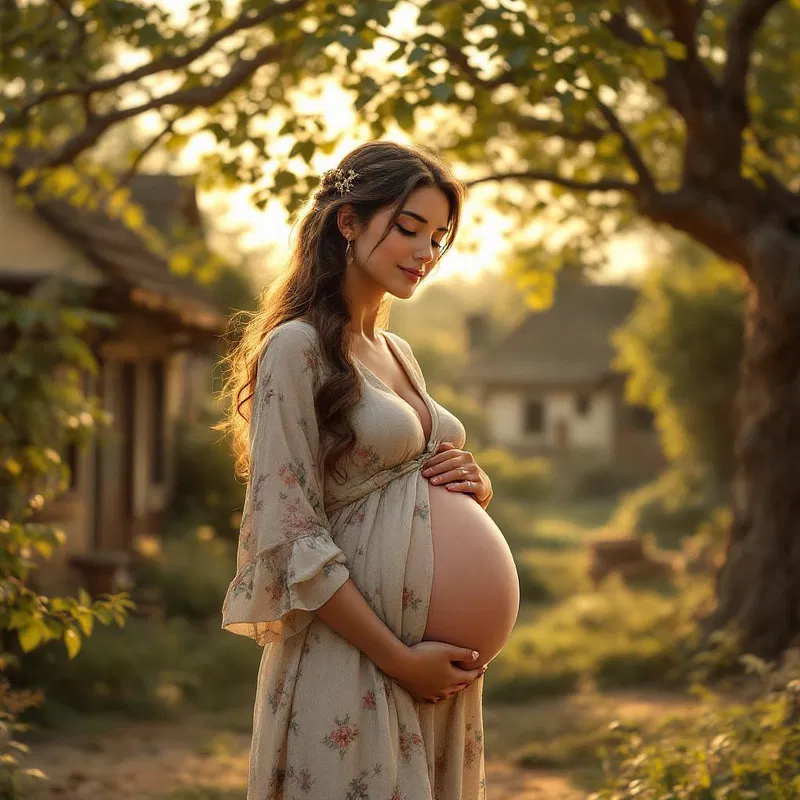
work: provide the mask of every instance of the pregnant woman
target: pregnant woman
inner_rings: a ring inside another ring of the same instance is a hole
[[[230,400],[230,417],[221,427],[232,431],[239,472],[248,479],[235,574],[223,602],[223,629],[251,637],[264,647],[257,683],[247,800],[472,800],[486,797],[481,698],[485,665],[500,651],[515,622],[519,604],[517,573],[505,540],[484,509],[492,496],[491,482],[466,449],[464,425],[427,393],[424,377],[407,342],[385,329],[391,298],[408,299],[455,240],[465,188],[438,157],[423,148],[373,140],[355,149],[323,178],[301,221],[289,268],[270,288],[231,352],[224,393]]]

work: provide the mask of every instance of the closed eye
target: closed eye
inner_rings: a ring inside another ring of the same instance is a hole
[[[406,236],[415,236],[417,232],[410,231],[401,226],[399,223],[395,223],[397,227],[402,234]],[[442,245],[441,242],[438,242],[434,239],[432,243],[437,249],[441,249]]]

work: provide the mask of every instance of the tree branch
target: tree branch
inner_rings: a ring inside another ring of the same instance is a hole
[[[670,105],[682,116],[691,132],[708,133],[709,116],[706,112],[718,97],[719,89],[711,75],[697,56],[694,48],[693,23],[684,13],[684,17],[680,17],[678,22],[672,22],[677,30],[676,37],[682,37],[687,48],[687,59],[680,61],[667,58],[665,75],[653,83],[663,90]],[[643,48],[655,47],[644,40],[640,33],[630,25],[623,13],[615,13],[605,24],[610,33],[621,41],[632,46]],[[665,0],[675,13],[684,10],[686,0]],[[687,42],[692,42],[691,48]]]
[[[128,185],[135,175],[141,163],[144,159],[157,145],[164,137],[173,131],[175,123],[182,115],[179,115],[169,120],[162,130],[138,153],[130,168],[118,182],[118,187],[122,187]]]
[[[644,189],[651,191],[655,189],[655,182],[638,149],[618,118],[609,107],[593,94],[593,99],[610,128],[621,137],[623,150],[630,164],[639,177],[639,181]]]
[[[600,127],[589,122],[584,122],[578,130],[570,130],[561,123],[550,120],[545,120],[522,114],[516,114],[505,117],[505,121],[509,122],[521,131],[540,133],[549,137],[557,137],[574,142],[591,142],[596,143],[606,135],[607,131]]]
[[[691,2],[684,0],[663,0],[672,22],[671,27],[675,39],[686,47],[688,57],[694,59],[697,55],[697,44],[696,37],[697,27],[702,15],[705,5],[705,0],[695,0]]]
[[[75,59],[83,49],[86,39],[86,26],[82,19],[75,16],[70,7],[68,0],[50,0],[58,7],[71,23],[77,32],[77,36],[65,60],[68,61]]]
[[[260,67],[277,61],[290,55],[291,43],[269,44],[259,50],[253,59],[239,59],[225,76],[215,84],[176,91],[153,99],[146,103],[93,117],[82,131],[68,140],[57,150],[36,166],[43,167],[52,167],[70,163],[79,154],[94,144],[107,129],[124,120],[167,105],[173,105],[184,108],[209,107],[224,99],[228,94],[251,77]]]
[[[743,0],[729,26],[727,36],[727,61],[723,75],[723,84],[726,94],[744,96],[746,80],[755,38],[767,14],[781,0]]]
[[[269,4],[266,9],[256,14],[251,10],[241,15],[230,24],[210,36],[198,46],[189,50],[183,55],[168,55],[130,71],[108,79],[91,82],[82,85],[50,90],[34,98],[20,110],[19,115],[23,118],[34,108],[56,98],[110,91],[121,86],[164,71],[174,71],[187,66],[208,52],[221,41],[240,31],[249,29],[277,16],[296,11],[305,6],[308,0],[287,0],[286,2]]]
[[[596,191],[621,191],[633,195],[637,195],[637,185],[625,181],[613,179],[607,179],[595,182],[583,182],[560,176],[551,172],[535,170],[517,172],[499,173],[471,180],[465,182],[469,187],[492,181],[515,180],[521,180],[547,182],[562,186],[577,191],[591,192]]]

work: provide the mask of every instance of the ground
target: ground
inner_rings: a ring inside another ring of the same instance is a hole
[[[244,779],[247,767],[248,732],[226,729],[219,717],[193,715],[172,721],[132,723],[73,735],[70,740],[39,741],[35,747],[35,763],[50,777],[35,796],[35,800],[104,800],[244,800]],[[586,719],[590,703],[593,720],[617,718],[641,722],[660,719],[667,715],[691,713],[697,702],[688,697],[663,693],[627,692],[600,696],[567,696],[514,707],[487,706],[485,710],[487,741],[487,780],[489,800],[582,800],[588,792],[575,783],[570,768],[531,769],[516,765],[521,743],[557,735],[557,730],[575,731],[575,719]]]

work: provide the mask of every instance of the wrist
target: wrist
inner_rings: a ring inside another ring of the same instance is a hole
[[[392,635],[392,640],[388,642],[382,650],[373,660],[380,670],[390,677],[397,679],[402,679],[406,674],[411,652],[411,648],[406,645],[398,638]]]

